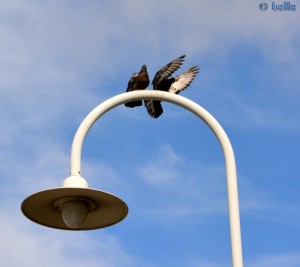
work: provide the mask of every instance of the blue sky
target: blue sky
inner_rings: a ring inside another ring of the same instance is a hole
[[[130,109],[120,106],[106,114],[93,126],[84,143],[82,173],[92,187],[110,192],[122,198],[129,205],[129,215],[121,223],[101,230],[81,232],[63,231],[43,227],[30,221],[21,214],[20,205],[24,198],[37,191],[59,186],[68,175],[71,142],[80,123],[91,110],[105,100],[126,90],[128,78],[147,63],[150,77],[160,68],[178,56],[187,54],[183,70],[193,64],[200,64],[200,72],[190,87],[182,95],[196,102],[210,112],[221,124],[231,140],[236,156],[238,174],[244,265],[251,267],[300,267],[300,210],[299,154],[300,112],[300,57],[299,2],[295,1],[296,11],[272,11],[268,0],[269,9],[263,12],[259,8],[260,1],[200,1],[196,0],[136,1],[60,1],[12,0],[0,2],[0,50],[1,134],[0,143],[1,211],[0,256],[3,266],[57,267],[70,266],[126,267],[145,266],[231,267],[225,170],[222,151],[215,137],[205,124],[189,112],[171,104],[163,103],[164,113],[158,120],[150,118],[144,108]]]

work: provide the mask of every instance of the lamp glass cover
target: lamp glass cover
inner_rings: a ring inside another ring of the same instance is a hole
[[[88,207],[83,202],[77,201],[68,201],[64,203],[63,203],[61,212],[64,223],[69,227],[74,229],[78,228],[82,225],[88,214]]]

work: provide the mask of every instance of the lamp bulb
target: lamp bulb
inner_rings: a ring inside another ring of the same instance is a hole
[[[63,220],[66,225],[71,228],[75,229],[80,227],[83,223],[86,218],[88,213],[88,209],[87,205],[82,202],[74,200],[72,200],[64,203],[63,203],[61,211]]]

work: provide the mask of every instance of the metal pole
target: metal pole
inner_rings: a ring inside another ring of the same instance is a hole
[[[243,267],[241,235],[239,210],[238,191],[235,158],[231,143],[226,133],[216,119],[206,110],[194,102],[184,97],[166,92],[151,90],[141,90],[117,95],[105,101],[92,110],[82,122],[77,131],[73,140],[71,152],[71,175],[76,176],[80,176],[81,170],[81,154],[83,142],[88,132],[94,123],[104,114],[115,107],[124,103],[136,100],[149,99],[164,101],[178,105],[192,112],[207,124],[219,141],[223,151],[225,160],[227,183],[230,229],[231,240],[232,262],[232,267]]]

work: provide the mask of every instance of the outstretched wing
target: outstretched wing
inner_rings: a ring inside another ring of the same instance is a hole
[[[159,90],[159,87],[162,81],[169,78],[175,71],[179,69],[183,62],[185,57],[185,55],[181,56],[172,61],[163,67],[156,73],[154,78],[152,82],[153,88],[155,90]]]
[[[190,68],[175,78],[175,80],[172,84],[169,90],[170,93],[178,94],[181,91],[187,88],[191,83],[198,73],[199,72],[199,68],[198,65]]]

